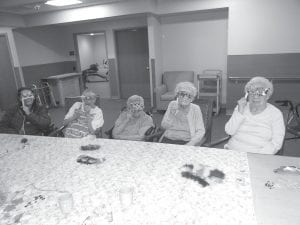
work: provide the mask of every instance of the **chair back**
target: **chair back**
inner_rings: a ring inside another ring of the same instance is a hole
[[[213,104],[212,100],[208,99],[196,99],[193,103],[198,105],[200,108],[202,113],[203,121],[205,129],[205,134],[203,138],[204,141],[202,142],[201,140],[201,145],[206,144],[211,142],[212,123],[213,108]]]
[[[174,91],[176,86],[179,82],[188,81],[194,83],[194,72],[192,71],[166,71],[168,72],[164,72],[162,79],[163,84],[165,84],[167,88],[167,91]]]

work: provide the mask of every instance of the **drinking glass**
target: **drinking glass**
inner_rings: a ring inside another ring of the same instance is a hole
[[[71,193],[64,193],[63,195],[59,196],[58,201],[61,212],[66,216],[67,215],[73,210],[73,198]]]
[[[119,195],[121,207],[123,210],[129,209],[128,208],[132,205],[133,201],[133,189],[134,191],[133,187],[124,187],[119,190]]]

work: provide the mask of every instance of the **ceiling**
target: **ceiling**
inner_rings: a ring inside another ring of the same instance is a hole
[[[43,4],[48,0],[0,0],[0,13],[11,13],[21,15],[31,14],[35,14],[45,12],[61,10],[61,9],[78,8],[86,6],[105,4],[110,3],[119,2],[130,1],[128,0],[80,0],[84,3],[70,6],[58,7]]]

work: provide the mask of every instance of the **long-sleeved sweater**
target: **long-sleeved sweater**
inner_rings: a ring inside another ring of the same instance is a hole
[[[248,102],[242,115],[238,110],[238,107],[236,107],[230,119],[225,126],[225,130],[227,134],[231,135],[229,142],[224,146],[229,149],[249,152],[254,153],[271,154],[275,154],[281,148],[285,134],[285,127],[282,112],[274,106],[268,103],[266,109],[260,113],[253,115],[250,111]]]

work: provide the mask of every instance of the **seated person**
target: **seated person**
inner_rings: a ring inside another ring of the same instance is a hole
[[[104,123],[102,110],[97,106],[95,105],[96,99],[96,94],[89,90],[85,90],[82,95],[82,102],[75,102],[69,110],[64,119],[64,125],[68,125],[64,131],[64,136],[71,138],[80,138],[90,136],[94,136],[96,131],[102,127]]]
[[[51,119],[46,108],[39,105],[33,92],[30,88],[23,87],[18,90],[17,95],[17,104],[8,109],[4,115],[0,124],[0,133],[26,134],[27,135],[42,135],[46,132],[48,132],[50,127]]]
[[[192,103],[197,93],[197,90],[194,85],[190,82],[182,82],[178,83],[175,89],[175,93],[177,97],[176,101],[171,101],[168,106],[167,110],[164,116],[162,121],[161,126],[166,130],[161,141],[163,143],[180,144],[191,145],[195,145],[199,144],[205,133],[205,130],[202,115],[201,108],[197,105]]]
[[[151,116],[147,115],[144,111],[144,99],[140,96],[134,95],[129,97],[127,101],[127,105],[126,110],[122,111],[115,123],[112,133],[113,133],[113,138],[117,139],[132,140],[143,140],[146,132],[150,127],[154,126],[153,121]]]
[[[246,95],[240,99],[230,119],[225,126],[225,130],[227,134],[232,135],[229,141],[225,146],[225,148],[235,150],[255,153],[270,154],[275,154],[281,148],[285,134],[285,127],[282,113],[279,109],[267,102],[273,92],[273,86],[270,81],[263,77],[253,77],[246,85],[244,90],[245,90]]]

